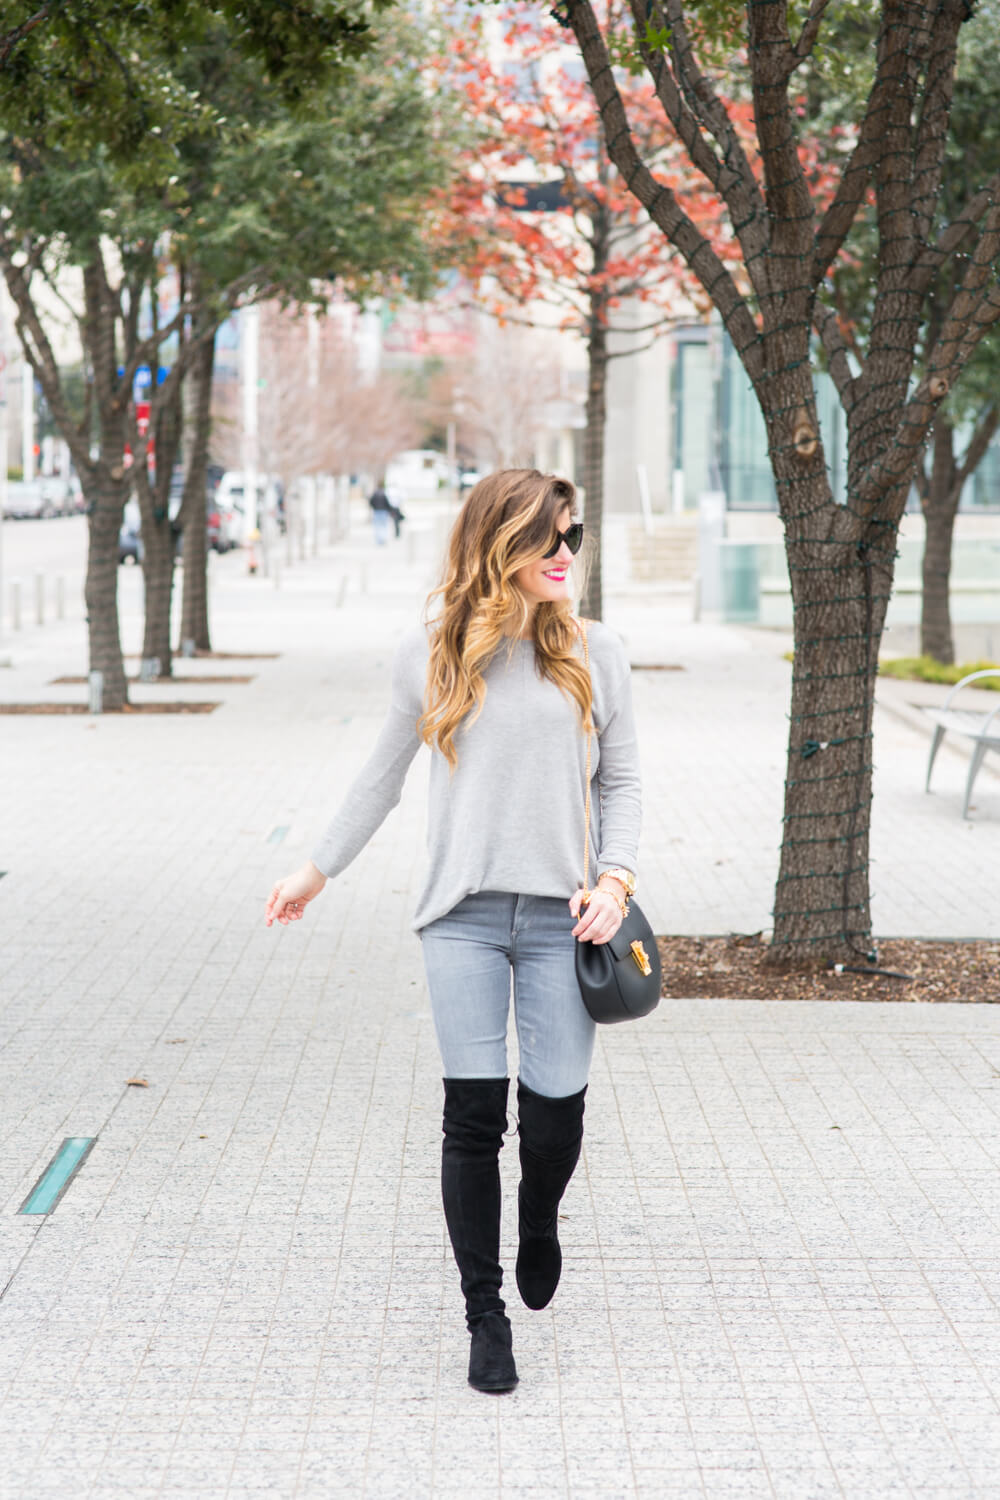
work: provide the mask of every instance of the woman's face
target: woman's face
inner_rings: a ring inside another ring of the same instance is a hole
[[[552,557],[539,559],[520,568],[512,575],[514,583],[530,605],[564,600],[570,597],[568,572],[572,556],[565,542],[561,542],[558,550]],[[555,524],[558,531],[564,531],[570,526],[572,518],[571,506],[567,505],[560,511]]]

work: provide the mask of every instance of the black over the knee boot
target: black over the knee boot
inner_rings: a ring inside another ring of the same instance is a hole
[[[518,1080],[520,1157],[522,1178],[519,1189],[519,1248],[516,1266],[516,1280],[523,1302],[535,1311],[546,1306],[554,1294],[560,1278],[562,1258],[557,1232],[558,1205],[577,1164],[581,1149],[586,1086],[577,1094],[553,1099],[536,1093]]]
[[[499,1262],[501,1194],[498,1158],[507,1121],[508,1079],[444,1079],[442,1194],[446,1221],[465,1297],[467,1321],[472,1338],[468,1383],[483,1391],[500,1392],[512,1389],[518,1381],[511,1345],[511,1331],[500,1292],[503,1272]]]

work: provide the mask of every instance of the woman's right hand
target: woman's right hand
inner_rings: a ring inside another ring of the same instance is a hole
[[[281,926],[301,919],[306,905],[321,893],[326,883],[326,878],[312,862],[308,862],[293,874],[277,882],[273,888],[267,904],[265,922],[269,927],[276,919]]]

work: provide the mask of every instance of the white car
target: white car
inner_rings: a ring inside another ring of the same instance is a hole
[[[18,480],[8,480],[6,503],[4,507],[4,516],[16,519],[23,519],[55,516],[60,513],[61,507],[51,487],[51,482],[41,479],[28,481]]]
[[[232,538],[231,545],[237,545],[245,539],[246,482],[243,471],[226,471],[222,476],[216,489],[212,503],[226,523],[228,537]],[[257,474],[257,507],[258,525],[265,514],[275,516],[278,512],[278,487],[266,474]]]
[[[39,476],[30,481],[18,480],[8,480],[7,493],[4,515],[12,519],[47,518],[74,514],[78,508],[70,480],[58,475],[48,476]]]
[[[386,467],[385,488],[398,494],[408,500],[431,499],[443,494],[455,478],[445,456],[438,450],[407,450],[397,455]]]

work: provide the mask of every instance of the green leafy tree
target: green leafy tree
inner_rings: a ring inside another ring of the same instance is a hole
[[[117,618],[117,533],[130,486],[136,486],[146,533],[147,617],[143,655],[170,670],[169,617],[173,546],[165,498],[180,428],[181,382],[191,367],[203,392],[211,380],[208,347],[221,320],[247,296],[320,297],[316,280],[346,272],[363,278],[427,263],[416,229],[415,199],[437,170],[440,152],[414,153],[417,140],[427,149],[429,105],[398,43],[360,88],[354,58],[363,40],[370,51],[378,37],[345,6],[339,33],[333,6],[297,4],[274,30],[272,7],[181,8],[174,31],[154,6],[160,26],[137,26],[142,7],[122,19],[112,6],[101,12],[116,43],[113,60],[128,59],[130,82],[121,115],[147,128],[138,142],[118,120],[100,140],[103,116],[88,93],[77,117],[72,76],[66,76],[56,15],[34,29],[12,54],[23,70],[25,47],[55,80],[43,101],[29,79],[0,98],[0,157],[5,205],[0,215],[0,264],[15,306],[18,332],[59,427],[70,446],[87,501],[89,540],[86,592],[92,669],[102,672],[106,708],[128,702]],[[87,367],[88,409],[82,422],[74,421],[40,310],[42,287],[59,290],[71,268],[80,274],[83,302],[77,319]],[[133,397],[135,372],[144,364],[155,368],[169,339],[178,340],[168,379],[152,391],[151,429],[158,445],[155,482],[147,474]],[[156,319],[159,272],[166,255],[181,268],[182,302],[168,322]],[[279,54],[301,59],[301,68],[288,70]],[[389,125],[385,147],[375,135],[380,121]],[[219,110],[219,95],[228,93],[230,113]],[[225,80],[236,73],[240,93]]]
[[[401,18],[347,78],[337,77],[292,111],[252,59],[234,67],[222,28],[186,53],[180,71],[182,83],[227,122],[226,129],[191,130],[180,143],[168,195],[171,223],[167,254],[178,273],[188,314],[178,358],[193,382],[184,496],[178,521],[184,537],[184,594],[180,636],[202,650],[210,647],[205,580],[205,467],[210,426],[211,372],[215,333],[236,302],[278,298],[287,303],[325,305],[334,281],[359,297],[404,286],[411,295],[427,289],[434,265],[423,225],[428,198],[444,179],[450,153],[420,73],[421,46],[415,31]],[[147,612],[143,656],[168,672],[171,655],[169,632],[174,531],[164,491],[159,494],[137,473],[146,549]],[[158,453],[162,441],[169,453],[180,424],[170,380],[153,397],[151,419],[157,427],[156,486],[170,479]]]
[[[1000,349],[996,329],[982,337],[934,417],[914,477],[925,522],[920,632],[922,653],[951,664],[955,656],[949,597],[954,525],[962,490],[985,457],[1000,421],[995,372]],[[1000,7],[995,0],[980,0],[974,25],[960,35],[938,214],[944,224],[955,220],[978,187],[1000,168],[1000,87],[995,70],[982,65],[983,56],[994,56],[1000,46]],[[817,122],[817,138],[826,144],[826,156],[836,161],[850,137],[852,121],[872,84],[879,17],[871,8],[849,5],[826,21],[824,41],[840,65],[826,71],[813,64],[804,80],[808,114]],[[831,269],[827,294],[859,365],[866,359],[877,279],[878,234],[875,205],[869,201],[860,211],[853,239],[854,254],[840,259]],[[916,355],[916,372],[928,367],[967,264],[961,251],[941,265],[928,290]]]
[[[562,0],[557,12],[576,37],[600,109],[610,155],[652,220],[679,250],[718,310],[761,406],[784,529],[794,608],[795,649],[782,843],[770,961],[780,963],[858,962],[872,956],[869,868],[873,698],[879,643],[893,581],[896,535],[920,453],[937,412],[1000,314],[1000,179],[991,172],[951,215],[944,210],[946,155],[960,28],[977,26],[966,0],[881,0],[872,81],[843,141],[838,183],[828,206],[819,212],[797,149],[808,120],[807,72],[823,68],[827,0],[792,7],[786,0],[749,0],[745,10],[728,1],[634,0],[634,45],[627,60],[641,66],[696,175],[718,192],[741,250],[749,291],[729,271],[685,207],[685,194],[659,180],[637,147],[604,35],[590,0]],[[879,249],[869,335],[861,358],[850,350],[829,290],[830,269],[846,251],[871,197]],[[847,420],[847,503],[834,500],[817,410],[811,342],[817,332]],[[928,291],[951,264],[954,290],[924,368],[917,367]],[[753,99],[755,142],[745,148],[718,86],[720,63]]]

